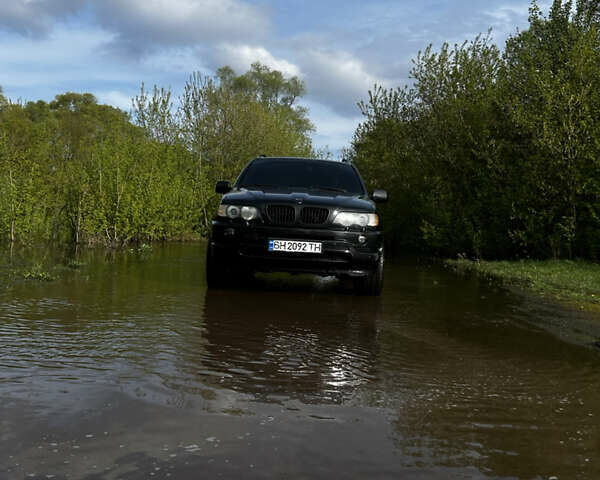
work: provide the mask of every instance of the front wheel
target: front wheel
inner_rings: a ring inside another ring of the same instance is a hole
[[[251,283],[254,278],[254,272],[249,269],[237,269],[226,263],[216,254],[215,249],[208,243],[206,255],[206,281],[208,288],[215,288],[244,287]]]
[[[217,288],[225,286],[225,270],[223,265],[219,265],[213,248],[209,243],[207,247],[205,273],[206,271],[206,280],[208,288]]]
[[[354,286],[355,292],[359,294],[376,296],[380,296],[383,288],[384,272],[384,254],[382,250],[375,270],[364,277],[358,278],[354,280]]]

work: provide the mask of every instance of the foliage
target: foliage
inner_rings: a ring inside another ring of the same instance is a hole
[[[146,241],[191,238],[206,234],[217,200],[214,190],[214,180],[233,177],[248,160],[263,152],[275,155],[309,155],[313,152],[309,136],[312,129],[306,111],[293,104],[304,92],[303,84],[296,78],[287,79],[279,72],[255,63],[247,74],[238,76],[229,68],[220,69],[217,77],[212,78],[193,73],[176,108],[169,90],[156,87],[149,93],[142,84],[140,93],[133,101],[133,116],[110,106],[98,104],[93,95],[68,92],[57,96],[50,102],[11,103],[0,94],[0,235],[3,241],[26,243],[39,240],[114,245]]]
[[[140,93],[134,100],[134,117],[150,138],[157,140],[168,150],[175,150],[189,176],[189,184],[198,203],[194,208],[198,220],[197,231],[207,234],[211,216],[219,200],[213,189],[217,179],[232,179],[252,156],[260,154],[309,156],[314,153],[309,135],[313,130],[305,109],[293,105],[295,100],[304,93],[304,85],[295,77],[286,80],[281,73],[256,63],[248,73],[238,76],[229,66],[219,69],[215,78],[195,73],[189,78],[176,108],[172,103],[170,90],[155,88],[150,96],[143,87]]]
[[[356,131],[349,157],[357,163],[371,186],[390,188],[392,201],[384,210],[386,224],[393,230],[392,244],[399,248],[453,255],[464,253],[478,257],[537,257],[582,256],[595,259],[600,255],[600,108],[600,40],[598,2],[580,0],[574,10],[570,1],[555,0],[548,16],[544,16],[535,2],[531,6],[529,29],[509,37],[504,53],[491,43],[489,34],[453,47],[445,44],[437,52],[430,46],[416,58],[412,72],[413,86],[389,90],[377,87],[370,92],[368,101],[359,104],[365,119]]]
[[[56,280],[50,273],[46,271],[41,269],[42,268],[38,265],[33,268],[33,269],[23,272],[23,278],[26,280],[51,281]]]
[[[7,104],[8,102],[4,95],[3,94],[3,90],[1,86],[0,87],[0,109],[4,108]]]

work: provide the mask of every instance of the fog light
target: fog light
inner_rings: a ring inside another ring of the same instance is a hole
[[[224,236],[234,236],[235,234],[235,229],[233,228],[226,228],[224,231]]]
[[[358,238],[358,242],[362,244],[364,244],[366,242],[367,238],[363,235],[359,235]]]

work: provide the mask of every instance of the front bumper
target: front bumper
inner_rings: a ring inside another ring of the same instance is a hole
[[[373,271],[376,267],[383,250],[383,235],[379,230],[351,231],[321,228],[284,227],[233,222],[226,220],[213,220],[212,233],[210,240],[210,247],[217,263],[226,267],[266,272],[286,272],[357,277],[363,276]],[[268,251],[269,239],[296,240],[322,242],[322,254],[307,253],[275,252]],[[360,243],[358,239],[361,235],[365,237],[364,243]]]

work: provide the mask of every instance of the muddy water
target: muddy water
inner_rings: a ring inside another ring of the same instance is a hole
[[[308,277],[262,276],[244,290],[210,291],[205,288],[203,253],[201,246],[173,246],[140,253],[87,253],[80,259],[85,265],[51,283],[25,282],[0,293],[0,479],[45,478],[134,479],[163,478],[393,478],[440,479],[455,478],[600,479],[600,353],[559,340],[536,325],[567,320],[569,313],[535,304],[472,279],[461,279],[438,267],[399,263],[387,266],[385,294],[379,299],[355,297],[345,284]]]

